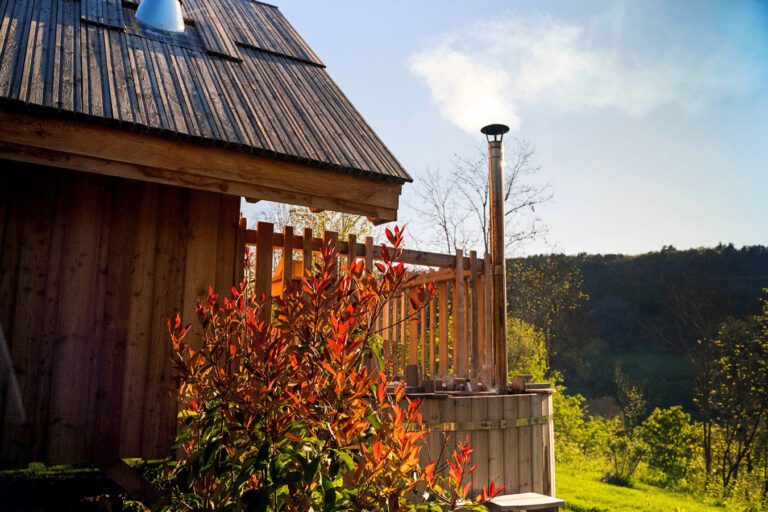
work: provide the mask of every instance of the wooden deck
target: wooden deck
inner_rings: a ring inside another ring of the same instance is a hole
[[[377,327],[382,339],[386,373],[391,380],[405,379],[407,369],[419,366],[424,379],[412,387],[411,397],[422,399],[421,411],[428,434],[424,462],[439,456],[444,434],[449,436],[448,451],[468,435],[473,448],[473,461],[479,465],[472,482],[472,493],[477,493],[491,482],[505,486],[505,493],[535,492],[552,496],[555,492],[553,411],[551,389],[543,388],[533,392],[514,395],[498,395],[488,390],[493,388],[493,352],[491,347],[490,268],[488,255],[480,258],[471,250],[468,257],[460,250],[454,255],[408,250],[404,250],[400,261],[421,268],[410,273],[402,292],[386,307]],[[376,260],[381,258],[381,251],[368,236],[361,244],[353,234],[343,241],[333,231],[317,236],[309,229],[299,234],[290,225],[278,234],[271,223],[259,222],[255,229],[245,231],[243,238],[254,252],[251,278],[257,293],[276,295],[289,280],[298,281],[316,253],[327,243],[335,244],[341,260],[364,259],[367,268],[372,269]],[[432,281],[437,285],[437,297],[416,315],[411,308],[408,297],[418,285]]]

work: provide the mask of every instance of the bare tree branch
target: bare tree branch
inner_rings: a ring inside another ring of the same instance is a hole
[[[417,182],[418,205],[413,205],[413,209],[422,216],[422,221],[435,232],[432,242],[452,253],[458,248],[466,248],[480,244],[487,253],[490,247],[489,181],[486,151],[479,150],[477,156],[470,158],[456,155],[449,171],[444,172],[428,170],[425,176]],[[507,151],[504,188],[507,250],[512,250],[546,235],[546,227],[536,212],[536,207],[552,199],[551,186],[547,184],[542,186],[531,183],[532,177],[540,171],[540,166],[534,163],[535,150],[527,141],[514,139]]]

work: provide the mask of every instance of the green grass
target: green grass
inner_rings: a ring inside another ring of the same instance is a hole
[[[711,505],[692,496],[674,492],[643,483],[637,483],[631,488],[618,487],[600,481],[602,471],[599,466],[587,464],[580,462],[558,463],[556,475],[556,495],[567,503],[565,509],[580,512],[656,512],[661,511],[684,512],[724,512],[725,508]]]

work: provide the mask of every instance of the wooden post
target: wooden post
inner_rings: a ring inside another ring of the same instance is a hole
[[[409,364],[408,357],[407,332],[407,323],[406,318],[408,314],[408,295],[404,289],[400,294],[399,323],[400,338],[399,345],[401,351],[400,354],[402,375],[405,376],[405,367]]]
[[[409,288],[407,291],[407,298],[404,293],[403,314],[409,316],[408,325],[408,354],[407,365],[413,365],[418,364],[418,319],[416,311],[413,307],[412,301],[416,299],[417,292],[415,288]]]
[[[449,372],[448,337],[449,328],[448,298],[448,286],[446,281],[438,282],[439,326],[439,366],[438,375],[443,379],[447,377]]]
[[[494,383],[499,393],[507,393],[506,310],[505,240],[504,225],[505,218],[503,189],[504,185],[502,137],[510,128],[502,125],[488,125],[481,130],[488,138],[488,149],[490,196],[490,236],[492,272],[492,334],[494,353]]]
[[[245,263],[246,251],[245,236],[247,229],[247,219],[241,215],[239,219],[236,237],[235,260],[235,284],[239,287],[245,278]]]
[[[478,303],[479,299],[477,274],[476,270],[477,260],[477,254],[473,249],[470,253],[470,290],[471,314],[469,320],[471,335],[471,377],[479,379],[481,366],[481,352],[479,334],[478,332],[479,328],[479,310]]]
[[[373,242],[373,238],[368,235],[365,239],[365,266],[368,271],[371,272],[373,271],[373,259],[374,251]]]
[[[484,287],[484,314],[483,318],[485,335],[483,340],[485,355],[484,371],[485,375],[485,383],[488,389],[491,389],[494,377],[494,360],[492,332],[493,319],[492,314],[492,292],[491,261],[489,253],[485,253],[484,258],[484,273],[483,277]]]
[[[351,268],[352,264],[354,263],[357,256],[356,252],[357,248],[356,235],[354,234],[349,234],[348,237],[347,265],[347,268]]]
[[[304,274],[306,275],[307,271],[311,272],[312,268],[312,243],[313,233],[311,228],[305,228],[303,232],[303,252]]]
[[[273,224],[264,222],[258,222],[257,227],[257,237],[255,271],[255,292],[257,297],[261,299],[263,297],[265,304],[261,311],[262,321],[271,322],[271,289],[272,267],[273,237]]]
[[[454,291],[453,318],[454,318],[454,372],[456,377],[464,378],[468,377],[468,357],[466,333],[466,301],[464,281],[464,259],[462,250],[456,249],[456,273]]]
[[[286,290],[292,285],[293,271],[293,246],[294,242],[293,227],[289,226],[284,226],[283,231],[284,238],[283,255],[283,275],[281,296],[285,298]]]
[[[392,331],[391,327],[392,319],[391,315],[392,307],[392,301],[387,301],[384,305],[382,322],[383,326],[382,335],[384,348],[385,370],[387,377],[392,378],[394,377],[394,373],[392,369],[394,353],[392,349]]]
[[[436,304],[435,306],[436,299],[430,300],[429,309],[429,347],[430,345],[429,354],[429,374],[432,380],[435,380],[436,376],[436,368],[435,364],[436,360],[436,327],[437,329],[436,320]]]
[[[426,316],[427,307],[423,306],[420,312],[420,317],[418,329],[419,333],[419,338],[418,349],[420,357],[420,363],[426,375],[427,363],[428,361],[426,352],[428,345],[427,343],[426,328],[427,323]]]

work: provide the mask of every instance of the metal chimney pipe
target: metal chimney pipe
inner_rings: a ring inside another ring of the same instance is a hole
[[[494,386],[500,394],[506,394],[508,390],[508,381],[506,311],[505,234],[504,182],[503,169],[503,135],[509,131],[509,127],[501,124],[492,124],[482,128],[481,132],[486,135],[488,143],[489,179],[490,197],[490,232],[492,288],[492,343],[494,358]]]

